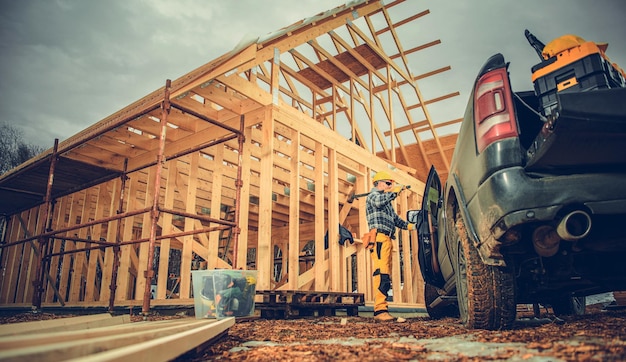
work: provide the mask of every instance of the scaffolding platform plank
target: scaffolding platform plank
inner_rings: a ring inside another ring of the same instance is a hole
[[[358,315],[358,307],[365,305],[365,298],[363,293],[328,292],[316,291],[280,290],[257,290],[256,295],[262,297],[262,302],[255,303],[255,309],[259,310],[262,318],[273,319],[287,319],[306,316],[335,316],[337,310],[345,310],[348,316],[354,316]]]

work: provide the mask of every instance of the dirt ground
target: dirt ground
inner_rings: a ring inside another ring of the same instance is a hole
[[[463,327],[457,319],[432,320],[426,316],[410,317],[406,323],[376,323],[371,316],[361,315],[357,317],[340,316],[269,320],[258,318],[239,320],[221,336],[203,346],[180,357],[175,361],[378,361],[420,361],[427,360],[450,361],[626,361],[626,308],[605,308],[606,304],[587,305],[587,311],[585,315],[555,318],[548,309],[542,308],[539,318],[535,318],[532,311],[518,313],[518,320],[512,330],[502,331],[469,330]],[[35,315],[28,313],[0,319],[0,324],[57,318],[62,317],[44,313]],[[170,319],[182,317],[153,315],[148,320]],[[135,315],[133,321],[139,321],[143,318]]]
[[[455,319],[432,320],[427,317],[410,317],[406,323],[377,323],[370,317],[313,317],[289,320],[272,320],[258,319],[247,321],[239,321],[223,336],[203,349],[183,356],[178,361],[400,361],[408,360],[485,361],[626,361],[626,310],[610,309],[604,310],[603,306],[588,306],[586,315],[556,318],[545,309],[537,319],[530,311],[528,315],[520,314],[513,330],[501,331],[467,330]]]

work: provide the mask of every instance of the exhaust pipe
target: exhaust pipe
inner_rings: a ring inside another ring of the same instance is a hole
[[[589,214],[583,211],[578,210],[569,213],[560,221],[557,227],[557,234],[564,240],[571,241],[575,241],[585,237],[591,229],[591,225],[592,223]]]
[[[589,232],[591,228],[591,218],[586,212],[580,211],[574,211],[567,214],[559,223],[556,228],[549,225],[542,225],[535,229],[532,236],[533,246],[538,255],[545,257],[550,257],[556,254],[559,249],[560,240],[574,241],[578,240],[586,236]]]

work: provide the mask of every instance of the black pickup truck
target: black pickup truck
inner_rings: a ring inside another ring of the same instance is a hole
[[[585,296],[611,291],[626,290],[626,89],[623,77],[606,64],[591,67],[606,67],[589,79],[579,75],[568,75],[576,86],[570,89],[557,89],[564,82],[556,79],[551,94],[542,94],[535,81],[533,91],[513,92],[510,82],[507,62],[502,54],[496,54],[487,60],[475,80],[453,154],[449,175],[443,187],[434,167],[428,177],[421,210],[407,211],[407,219],[418,226],[419,244],[418,257],[425,283],[425,301],[427,310],[432,318],[458,315],[467,328],[510,329],[516,320],[517,303],[551,306],[556,316],[584,313]],[[587,86],[584,81],[596,82],[603,77],[608,83],[604,86]],[[537,72],[554,60],[538,63]],[[572,67],[585,66],[574,61]]]

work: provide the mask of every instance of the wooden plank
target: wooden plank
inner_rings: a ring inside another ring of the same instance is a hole
[[[16,267],[19,272],[17,282],[15,302],[20,303],[31,303],[32,299],[27,299],[27,294],[33,286],[36,276],[28,274],[31,269],[32,258],[34,248],[38,248],[38,241],[34,241],[35,246],[31,247],[32,244],[24,243],[21,252],[21,259]],[[24,236],[33,235],[36,230],[37,216],[39,207],[31,209],[27,212],[28,217],[27,221],[28,225],[24,231]]]
[[[325,290],[329,287],[324,277],[326,273],[321,266],[325,262],[324,253],[318,252],[324,249],[325,215],[324,174],[324,145],[320,142],[315,142],[315,170],[316,175],[314,180],[315,190],[315,239],[315,261],[314,268],[306,273],[314,274],[315,290]],[[305,277],[302,274],[301,278]]]
[[[258,271],[258,281],[257,288],[264,289],[270,289],[271,268],[273,257],[273,252],[271,243],[272,231],[272,195],[266,192],[259,195],[259,217],[258,234],[257,261],[256,268]],[[273,107],[267,107],[265,117],[262,124],[263,139],[262,144],[266,150],[260,161],[260,174],[264,176],[260,180],[260,190],[270,190],[272,187],[274,153],[267,150],[272,150],[274,141],[274,116]]]
[[[345,284],[345,273],[340,264],[342,257],[338,242],[339,209],[338,190],[338,183],[337,179],[338,175],[336,149],[328,147],[328,211],[327,230],[329,247],[331,272],[329,276],[330,280],[330,291],[342,291]]]
[[[59,280],[59,294],[65,297],[65,302],[69,301],[68,295],[70,280],[70,274],[72,271],[72,265],[74,257],[74,253],[67,253],[63,255],[61,263],[61,274]],[[77,215],[79,211],[79,201],[81,198],[82,193],[78,192],[68,196],[67,222],[66,226],[71,227],[76,225]],[[63,246],[65,252],[72,252],[76,247],[74,242],[70,240],[62,240]],[[71,233],[69,232],[65,234]]]
[[[360,292],[364,293],[367,300],[371,300],[372,293],[371,280],[372,280],[370,271],[371,267],[369,250],[365,248],[368,243],[357,244],[357,261],[356,259],[358,273],[357,280],[357,287]],[[370,169],[363,165],[360,167],[361,175],[356,176],[356,182],[355,193],[364,193],[369,191],[369,180]],[[358,222],[359,228],[357,236],[360,237],[370,231],[369,230],[366,217],[365,198],[361,198],[355,202],[360,203],[358,210]]]
[[[43,281],[44,294],[46,286],[51,293],[56,296],[61,300],[62,298],[58,293],[55,284],[55,278],[51,277],[46,269],[44,272],[46,280]],[[31,240],[27,242],[29,243],[24,244],[24,247],[30,246],[30,248],[33,252],[34,259],[40,259],[40,253],[38,248],[35,244],[35,240]],[[30,237],[32,236],[26,229],[25,233],[25,237]],[[23,227],[25,226],[21,218],[18,220]],[[58,268],[49,267],[48,270],[54,269],[56,271]],[[32,300],[32,294],[26,298]],[[46,298],[43,295],[42,298]],[[38,217],[41,218],[41,216]],[[63,301],[60,302],[63,303]]]
[[[135,300],[142,300],[144,293],[147,279],[145,274],[148,269],[149,242],[139,244],[138,259],[136,268],[137,272],[137,277],[135,285]],[[152,205],[152,200],[154,196],[156,180],[156,168],[151,166],[148,170],[147,183],[141,185],[136,181],[133,182],[131,188],[133,192],[128,195],[133,195],[144,187],[143,191],[145,195],[144,201],[142,207],[148,207]],[[150,231],[151,217],[149,212],[145,212],[142,216],[141,224],[146,226],[141,229],[141,238],[150,238]],[[131,196],[129,200],[129,210],[135,209],[135,197]],[[118,274],[118,281],[123,279],[126,284],[124,274],[126,271],[120,267],[121,274]],[[124,295],[116,296],[116,300],[123,300],[127,298]],[[138,207],[140,203],[138,199],[136,203]],[[129,245],[123,248],[130,248]],[[127,287],[130,290],[132,286]],[[131,176],[131,181],[134,179]],[[127,237],[125,232],[124,237]]]
[[[50,260],[48,271],[49,279],[45,289],[45,294],[42,298],[42,302],[52,303],[58,292],[56,282],[59,271],[61,260],[60,256],[53,256]],[[52,229],[60,229],[65,227],[64,222],[66,212],[66,208],[70,199],[66,197],[62,197],[55,207],[55,214],[53,218]],[[52,253],[56,254],[60,252],[63,241],[55,238],[56,239],[50,239],[50,243],[52,243]],[[65,302],[65,298],[61,295],[59,302],[63,305]]]
[[[222,189],[224,169],[223,161],[224,157],[224,145],[219,144],[215,148],[215,157],[214,155],[215,166],[212,173],[212,183],[210,207],[210,216],[215,219],[220,219],[221,215],[222,199]],[[219,231],[209,232],[208,245],[208,253],[207,260],[209,269],[219,268],[218,260],[219,258]]]
[[[167,285],[169,278],[169,260],[171,239],[160,239],[159,257],[159,261],[157,269],[157,292],[156,299],[166,299],[168,294]],[[176,182],[178,171],[177,169],[178,159],[172,159],[167,162],[167,169],[163,169],[163,172],[166,176],[167,187],[166,185],[163,204],[166,209],[172,209],[173,204],[176,191]],[[172,224],[173,214],[164,211],[159,218],[163,235],[172,234],[174,227]]]
[[[180,268],[180,277],[179,296],[183,298],[191,297],[191,270],[192,266],[194,237],[193,235],[183,236],[183,243]],[[196,151],[187,157],[189,157],[189,173],[184,202],[186,212],[192,214],[196,212],[197,193],[198,183],[198,178],[193,176],[197,174],[200,154]],[[194,230],[194,219],[189,218],[185,218],[184,225],[184,231],[189,231]]]
[[[2,285],[2,293],[0,301],[3,303],[15,303],[14,295],[16,288],[19,263],[20,263],[20,256],[24,247],[24,243],[8,248],[8,253],[5,247],[2,253],[3,257],[7,255],[9,259],[4,264],[6,269],[3,277],[0,281]],[[26,215],[26,210],[20,214],[13,215],[11,225],[10,235],[11,239],[9,240],[19,240],[25,232],[19,232],[23,229],[18,219]]]
[[[123,315],[110,318],[80,324],[81,328],[70,330],[38,330],[17,335],[4,336],[0,337],[0,351],[31,346],[37,346],[48,343],[56,343],[106,335],[111,334],[111,330],[114,329],[115,333],[123,333],[153,328],[152,323],[146,322],[130,323],[130,315]],[[71,319],[80,317],[62,318],[65,319]],[[89,327],[87,330],[81,327]]]
[[[152,328],[148,330],[133,331],[126,333],[117,333],[115,329],[111,329],[103,336],[83,338],[71,341],[47,343],[37,346],[11,349],[0,352],[0,359],[12,361],[55,361],[73,359],[92,360],[102,360],[103,351],[112,352],[119,355],[118,349],[134,351],[138,345],[150,344],[150,348],[142,349],[141,360],[160,361],[165,361],[177,356],[200,344],[212,336],[205,332],[210,329],[215,329],[215,325],[219,325],[220,332],[234,324],[234,317],[229,321],[215,322],[208,320],[199,320],[189,317],[187,323],[163,323],[153,324]],[[200,329],[205,335],[197,336],[194,341],[195,345],[189,346],[191,342],[183,340],[192,332],[197,334]],[[122,359],[126,361],[133,359],[127,356]],[[154,347],[155,342],[161,347]]]
[[[120,247],[119,252],[117,280],[111,282],[116,283],[115,297],[115,301],[123,301],[131,298],[132,294],[133,282],[132,276],[133,265],[132,260],[134,259],[135,249],[133,245],[125,245]],[[131,173],[129,183],[127,183],[129,199],[127,205],[127,211],[138,209],[137,204],[139,202],[135,196],[137,189],[143,186]],[[121,240],[132,240],[134,237],[133,227],[134,217],[123,219],[121,231]],[[149,220],[142,229],[149,233],[150,227]],[[143,297],[143,289],[135,294],[135,299]],[[151,198],[146,197],[146,203],[151,203]],[[146,211],[148,221],[150,213]],[[145,275],[141,275],[142,279]],[[154,170],[154,167],[149,169]],[[143,245],[148,243],[141,243]]]
[[[70,288],[68,301],[77,302],[84,300],[84,293],[83,284],[85,276],[84,273],[86,266],[86,252],[78,252],[73,254],[74,261],[70,272],[71,274],[71,281],[69,287]],[[77,194],[81,195],[82,203],[79,205],[75,205],[80,207],[80,211],[76,211],[80,216],[78,222],[80,223],[84,223],[88,221],[90,216],[91,206],[89,202],[94,192],[93,187],[82,191]],[[87,228],[81,228],[75,231],[80,239],[87,239]],[[75,249],[81,249],[86,247],[87,243],[75,241]]]
[[[100,285],[96,282],[97,272],[97,266],[102,256],[102,251],[99,249],[95,249],[90,251],[87,262],[88,268],[86,276],[86,290],[84,300],[88,302],[97,301],[100,295]],[[109,193],[109,189],[110,183],[103,183],[96,187],[98,192],[95,201],[95,214],[94,218],[97,220],[105,217],[104,213],[111,210],[110,206],[107,211],[106,205],[111,203],[111,197]],[[100,240],[101,234],[101,224],[96,224],[91,229],[90,236],[92,240]],[[100,264],[100,268],[104,265]],[[110,214],[106,216],[111,216]]]
[[[110,300],[111,292],[111,286],[114,252],[114,248],[109,247],[104,250],[102,264],[102,271],[100,291],[100,301],[106,301]],[[110,215],[112,215],[118,211],[121,192],[121,179],[113,179],[110,185],[111,189],[110,210]],[[106,235],[105,237],[108,242],[113,243],[117,242],[117,224],[123,221],[120,220],[109,223],[108,222]]]
[[[39,261],[41,261],[41,267],[45,267],[41,258],[43,257],[39,252],[39,248],[41,245],[38,238],[30,242],[25,245],[25,251],[28,250],[28,262],[26,262],[26,254],[22,262],[23,264],[28,264],[26,275],[28,277],[28,281],[25,292],[23,302],[32,302],[37,286],[36,282],[40,277],[37,273],[37,266]],[[47,225],[47,220],[43,222],[46,206],[42,205],[33,209],[30,218],[35,218],[33,227],[28,229],[33,231],[35,233],[30,235],[37,235],[43,233]],[[45,287],[47,283],[47,278],[45,278],[48,274],[46,269],[44,277],[41,281],[41,288]]]
[[[108,313],[101,313],[103,314],[98,314],[75,317],[54,319],[50,320],[25,322],[0,325],[0,336],[15,335],[33,332],[69,330],[82,328],[83,326],[98,325],[88,323],[96,322],[101,323],[105,320],[111,319],[113,317]]]
[[[133,361],[131,360],[156,362],[161,361],[168,361],[216,337],[235,324],[235,317],[231,317],[225,319],[207,323],[204,319],[199,327],[183,332],[172,335],[159,338],[141,343],[137,343],[130,346],[71,360],[75,362],[82,361],[94,362],[103,361]]]
[[[300,190],[300,160],[299,155],[300,139],[300,135],[297,130],[293,130],[291,137],[291,171],[292,173],[290,181],[290,202],[289,209],[290,215],[289,226],[288,249],[288,258],[292,261],[298,260],[300,251],[299,244],[300,233],[299,229],[300,221],[300,193],[295,191]],[[288,284],[290,289],[296,289],[298,284],[298,278],[300,274],[299,267],[300,263],[293,262],[289,263],[282,263],[288,266]]]

